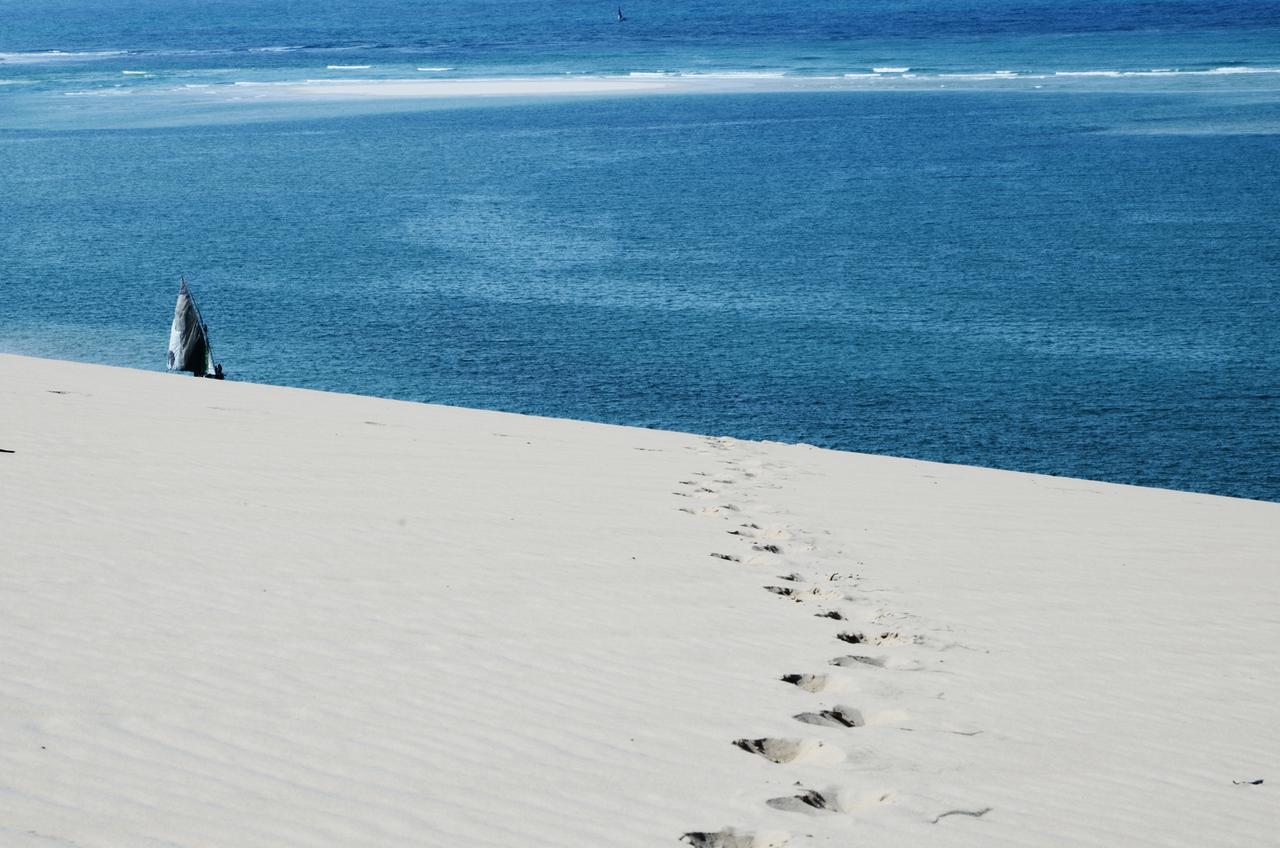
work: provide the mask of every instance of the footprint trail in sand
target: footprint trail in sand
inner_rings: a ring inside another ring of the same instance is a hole
[[[820,738],[743,737],[731,740],[734,746],[786,769],[801,766],[828,770],[833,785],[764,800],[765,807],[810,819],[801,838],[783,832],[726,827],[718,831],[692,831],[680,837],[685,843],[712,848],[754,848],[794,844],[797,837],[818,844],[841,838],[838,830],[826,834],[813,828],[817,820],[874,814],[875,809],[894,805],[920,823],[936,824],[955,811],[930,809],[930,799],[872,784],[876,776],[847,747],[865,741],[872,730],[913,732],[920,729],[969,736],[982,732],[902,726],[911,720],[905,711],[894,709],[867,710],[826,700],[831,695],[866,688],[866,680],[875,681],[883,692],[902,692],[891,683],[900,674],[939,672],[938,647],[922,632],[909,632],[890,622],[913,621],[915,617],[890,608],[859,587],[862,579],[840,551],[823,549],[832,531],[794,528],[757,496],[786,485],[786,467],[753,454],[751,444],[724,438],[709,438],[701,454],[719,467],[709,471],[706,465],[679,482],[681,497],[715,500],[714,507],[677,507],[693,516],[731,523],[726,530],[731,545],[709,552],[709,557],[738,570],[745,581],[769,574],[761,588],[797,606],[797,612],[832,621],[831,640],[855,651],[830,657],[828,664],[838,672],[788,672],[777,678],[814,698],[815,705],[791,716],[798,724],[826,734]]]

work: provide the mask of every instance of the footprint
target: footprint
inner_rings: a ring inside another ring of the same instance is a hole
[[[763,545],[753,545],[752,550],[761,552],[765,552],[773,554],[781,554],[782,550],[779,546],[772,544],[767,544]]]
[[[832,788],[822,791],[806,790],[797,795],[771,799],[765,803],[776,809],[813,815],[823,812],[851,814],[862,812],[872,808],[893,802],[894,794],[890,791],[854,792]]]
[[[846,667],[868,666],[896,670],[912,671],[922,669],[921,664],[917,661],[903,658],[877,657],[857,655],[847,655],[831,659],[830,664],[835,666]]]
[[[822,691],[827,688],[829,681],[828,675],[823,674],[785,674],[779,679],[784,682],[795,686],[807,692],[816,693]]]
[[[714,506],[697,509],[689,507],[679,507],[680,511],[696,515],[722,515],[728,512],[734,512],[739,511],[737,507],[727,503],[726,505]]]
[[[923,644],[923,638],[918,636],[904,636],[897,632],[890,632],[886,631],[879,634],[867,634],[860,632],[842,632],[837,634],[836,638],[851,644],[886,645],[899,644]]]
[[[891,632],[887,633],[882,633],[872,644],[888,645],[893,644],[910,644],[917,645],[924,644],[925,640],[924,636],[916,635],[910,636],[901,634],[897,632]]]
[[[682,835],[681,840],[696,848],[785,848],[789,843],[790,835],[782,832],[758,833],[738,831],[733,828],[725,828],[716,832],[689,832]]]
[[[825,744],[819,739],[796,739],[764,738],[748,739],[744,738],[733,741],[734,745],[745,751],[755,754],[775,763],[811,762],[832,763],[844,759],[844,753]]]
[[[809,600],[818,600],[827,601],[842,600],[846,597],[843,592],[833,589],[826,589],[819,587],[815,587],[804,593],[805,598]]]
[[[822,601],[842,600],[845,596],[840,592],[818,587],[802,590],[789,587],[769,586],[763,586],[766,590],[782,596],[791,598],[797,602],[817,600]]]
[[[855,655],[847,655],[831,659],[830,664],[843,667],[855,667],[859,665],[864,665],[881,668],[885,667],[886,662],[886,658]]]
[[[785,526],[773,525],[763,527],[753,522],[739,525],[741,529],[736,531],[729,531],[737,535],[754,539],[762,540],[762,544],[769,542],[785,541],[793,538],[791,533]],[[813,545],[803,545],[806,550],[813,550]]]
[[[794,718],[800,722],[813,725],[833,727],[850,728],[863,727],[867,722],[860,711],[846,706],[837,705],[837,706],[817,712],[806,712],[795,715]]]
[[[713,552],[709,556],[731,562],[739,562],[741,561],[739,557],[732,555],[723,553]]]
[[[797,795],[781,797],[770,799],[765,803],[774,809],[811,815],[821,812],[835,812],[828,805],[828,800],[823,793],[813,790],[807,790]]]
[[[827,618],[837,620],[845,620],[845,616],[839,611],[832,610],[830,611],[815,613],[815,617]],[[842,634],[836,638],[842,638],[844,634]]]

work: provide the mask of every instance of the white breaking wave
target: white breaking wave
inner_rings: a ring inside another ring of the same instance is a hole
[[[149,72],[142,70],[124,70],[120,72],[124,75],[144,76],[149,75]]]
[[[1220,67],[1203,73],[1210,74],[1269,74],[1280,73],[1280,68],[1231,66],[1232,67]]]
[[[886,66],[884,67],[873,67],[873,71],[878,74],[883,73],[905,73],[910,70],[910,67],[890,67]]]
[[[53,62],[64,62],[96,60],[118,56],[127,55],[127,51],[104,51],[66,52],[57,50],[30,52],[0,52],[0,63],[19,64],[31,64]]]
[[[1056,71],[1053,76],[1062,77],[1109,77],[1114,78],[1133,77],[1180,76],[1202,76],[1248,74],[1273,74],[1280,73],[1280,68],[1266,67],[1225,66],[1211,69],[1173,69],[1163,68],[1159,69],[1123,71],[1119,70],[1100,70]]]
[[[985,80],[1006,80],[1017,79],[1018,75],[1009,71],[996,71],[994,72],[958,73],[937,74],[937,78],[941,79],[956,80],[972,80],[976,81]]]
[[[786,76],[785,72],[743,71],[716,71],[712,72],[686,72],[678,75],[682,77],[706,79],[771,79],[782,78]]]

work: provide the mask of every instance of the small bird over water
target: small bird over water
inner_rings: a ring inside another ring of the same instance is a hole
[[[625,21],[626,19],[620,7],[618,7],[617,12],[617,20],[620,22]]]

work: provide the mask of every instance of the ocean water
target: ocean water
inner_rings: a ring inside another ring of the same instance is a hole
[[[457,2],[136,2],[109,9],[81,0],[0,3],[0,350],[162,370],[178,275],[186,274],[212,331],[216,357],[236,379],[840,448],[1280,501],[1280,3],[935,2],[668,4],[601,3]],[[672,91],[569,97],[326,98],[306,95],[306,79],[635,78],[669,82]]]

